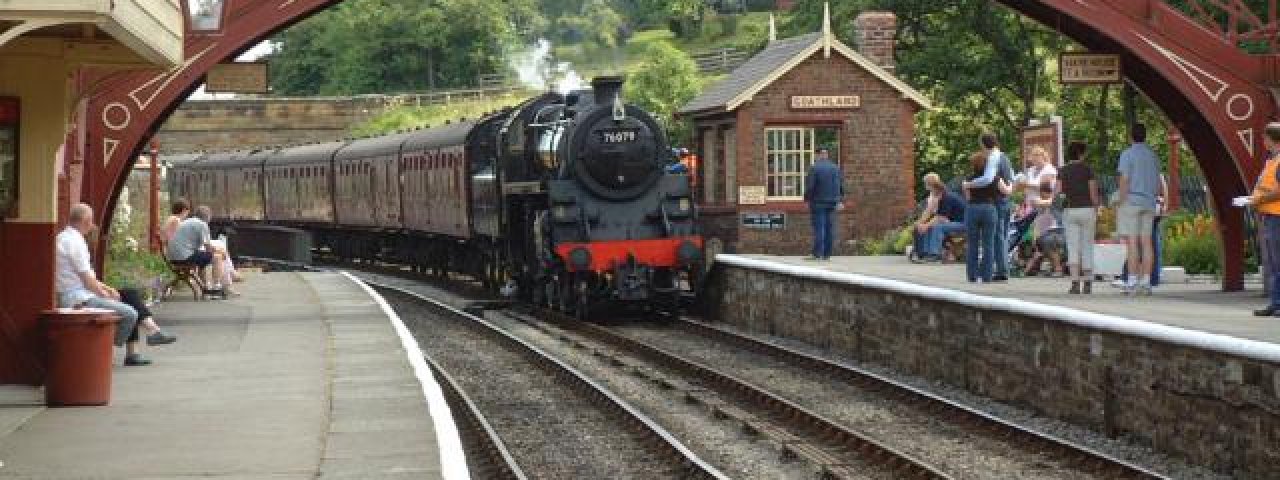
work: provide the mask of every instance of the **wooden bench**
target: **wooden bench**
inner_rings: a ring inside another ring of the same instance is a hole
[[[167,298],[174,286],[182,283],[188,286],[192,292],[195,301],[201,301],[204,297],[205,287],[199,266],[185,261],[176,261],[169,259],[166,254],[165,260],[174,278],[167,284],[163,290],[162,298]],[[162,243],[161,248],[161,252],[167,251]]]

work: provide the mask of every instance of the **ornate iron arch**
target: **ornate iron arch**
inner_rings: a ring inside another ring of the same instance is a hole
[[[1261,131],[1266,122],[1275,117],[1276,105],[1265,85],[1275,83],[1275,56],[1250,56],[1237,47],[1236,41],[1260,38],[1275,39],[1275,17],[1268,24],[1237,0],[1192,0],[1194,19],[1160,0],[999,0],[1003,4],[1041,22],[1095,50],[1122,53],[1130,79],[1177,124],[1197,156],[1210,184],[1222,233],[1225,264],[1224,289],[1242,289],[1244,230],[1243,213],[1228,206],[1230,197],[1243,194],[1261,169]],[[63,192],[80,191],[80,198],[94,206],[106,225],[119,192],[145,140],[197,85],[212,66],[241,52],[270,35],[341,0],[226,0],[223,28],[215,32],[187,32],[184,64],[169,71],[118,71],[87,69],[79,74],[76,84],[86,101],[79,127],[85,139],[68,143],[84,149],[71,159],[82,162],[83,173],[78,185],[63,185]],[[1229,23],[1221,29],[1204,23],[1222,17]],[[1217,17],[1205,8],[1219,8]]]
[[[218,63],[231,59],[277,32],[343,0],[224,0],[221,28],[211,31],[194,31],[188,21],[185,34],[184,63],[170,70],[118,70],[88,67],[79,71],[74,82],[83,104],[75,127],[83,139],[67,143],[78,147],[68,156],[72,165],[80,164],[80,174],[73,167],[60,186],[61,193],[79,192],[79,199],[93,206],[102,225],[108,225],[118,196],[145,142],[168,116],[202,83],[205,73]],[[107,243],[106,235],[99,235],[99,251],[104,251]],[[180,0],[186,14],[188,0]],[[62,202],[71,201],[64,196]]]

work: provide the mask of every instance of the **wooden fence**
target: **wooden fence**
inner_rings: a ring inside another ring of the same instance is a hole
[[[728,73],[742,64],[746,62],[749,57],[747,52],[736,48],[723,48],[704,52],[696,53],[691,56],[698,66],[700,72],[706,74],[713,74]]]
[[[509,85],[492,87],[468,89],[446,90],[430,92],[387,95],[365,95],[357,96],[358,99],[381,104],[388,107],[405,106],[415,106],[420,107],[424,106],[447,105],[457,101],[475,100],[498,95],[504,95],[522,91],[519,87]]]

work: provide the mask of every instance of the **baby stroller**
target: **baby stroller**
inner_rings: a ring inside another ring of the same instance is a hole
[[[1010,266],[1011,274],[1020,274],[1024,269],[1024,260],[1029,257],[1029,247],[1024,249],[1024,239],[1031,229],[1038,214],[1037,210],[1030,210],[1020,218],[1011,220],[1006,239],[1008,262]]]

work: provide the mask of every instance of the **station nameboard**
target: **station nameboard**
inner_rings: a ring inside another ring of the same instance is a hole
[[[238,62],[236,63],[221,63],[216,65],[207,72],[205,80],[206,84],[206,91],[210,93],[250,93],[263,94],[269,92],[268,71],[267,62]]]
[[[1114,84],[1122,82],[1123,77],[1121,59],[1119,55],[1113,54],[1099,54],[1066,52],[1060,55],[1059,60],[1060,81],[1064,84]]]
[[[766,204],[767,190],[765,186],[740,186],[738,194],[738,203],[741,205],[762,205]]]
[[[844,96],[792,96],[790,103],[792,109],[851,109],[860,108],[861,104],[859,95],[846,95]]]
[[[746,212],[741,214],[741,219],[743,227],[755,229],[778,230],[786,229],[786,214],[779,212]]]

